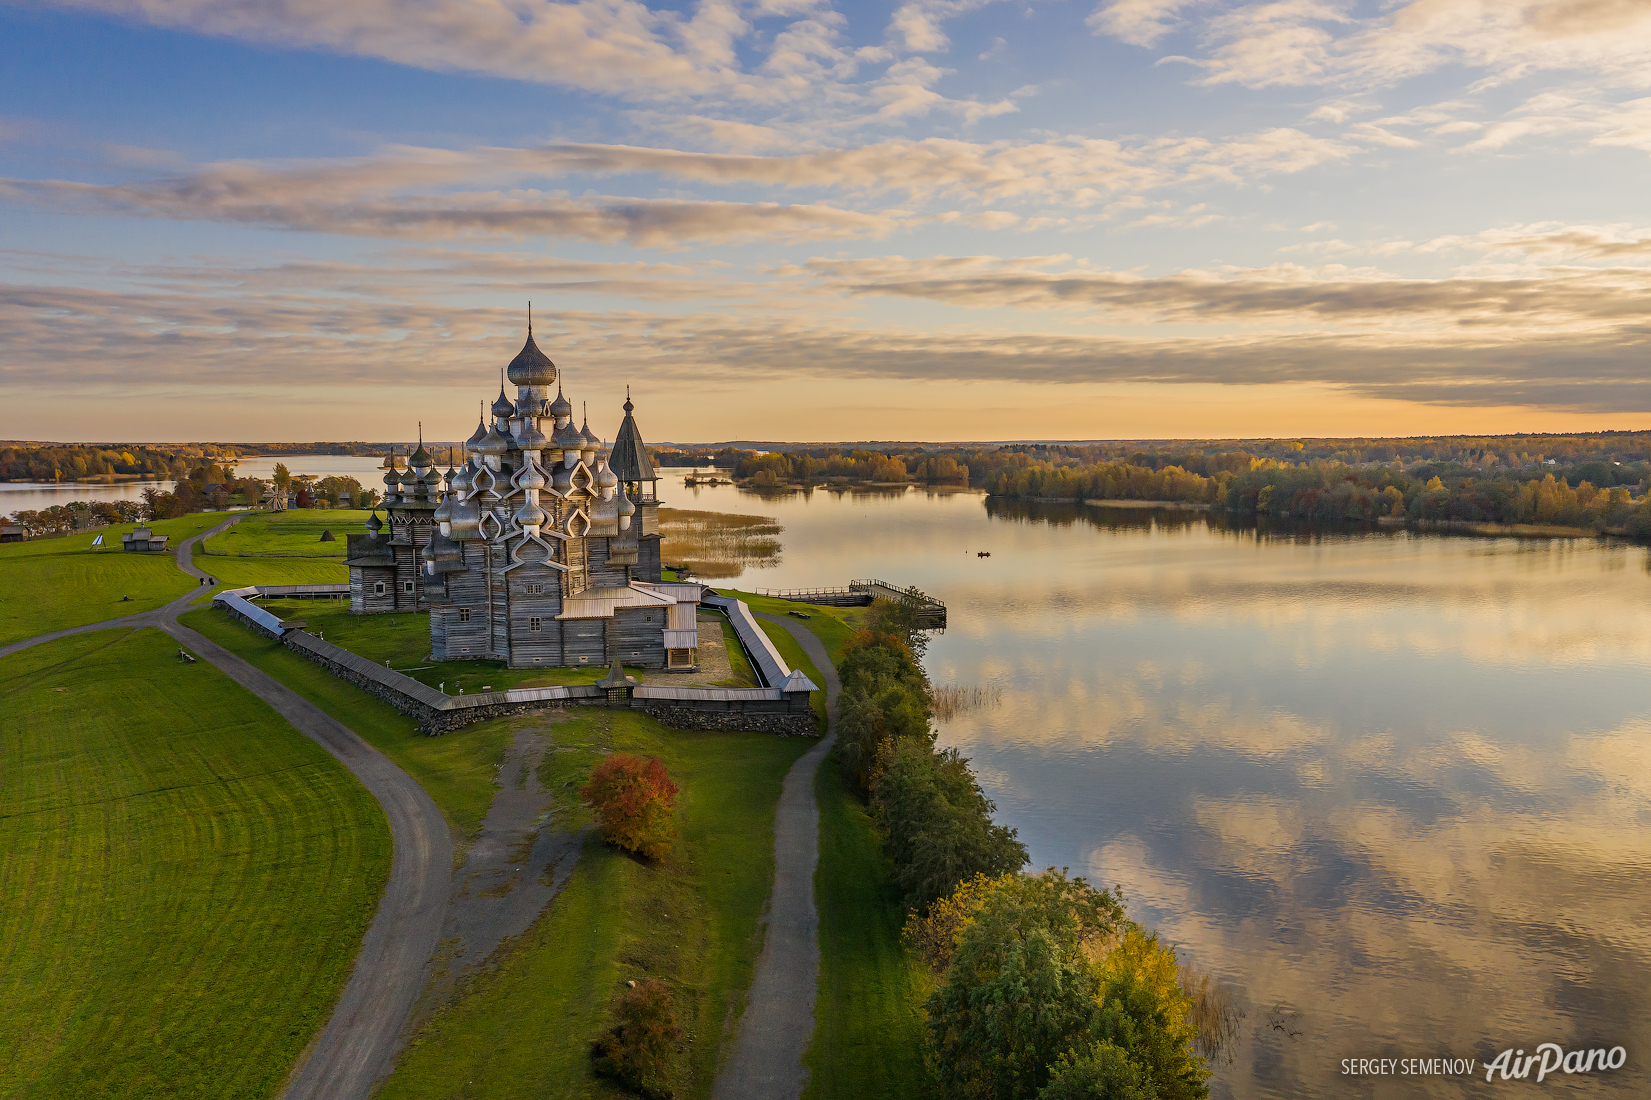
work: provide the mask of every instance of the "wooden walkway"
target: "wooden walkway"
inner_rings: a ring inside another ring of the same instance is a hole
[[[912,597],[914,592],[882,580],[851,580],[847,587],[792,590],[756,589],[755,595],[823,606],[853,607],[870,605],[877,600],[904,601]],[[947,625],[947,609],[943,603],[922,593],[916,593],[919,605],[918,618],[919,624],[926,629],[944,629]]]

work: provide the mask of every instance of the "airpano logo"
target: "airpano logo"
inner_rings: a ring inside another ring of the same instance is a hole
[[[1550,1073],[1581,1074],[1620,1069],[1627,1061],[1627,1053],[1624,1047],[1616,1046],[1609,1049],[1576,1050],[1567,1052],[1556,1043],[1541,1043],[1530,1056],[1522,1050],[1505,1050],[1486,1065],[1486,1082],[1497,1079],[1495,1075],[1500,1073],[1500,1080],[1529,1079],[1535,1067],[1535,1081],[1540,1084]]]

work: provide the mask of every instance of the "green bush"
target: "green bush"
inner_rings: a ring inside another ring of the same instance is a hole
[[[674,1019],[674,1005],[671,990],[664,982],[652,978],[641,981],[621,995],[617,1008],[618,1023],[590,1045],[595,1071],[600,1075],[612,1078],[648,1100],[673,1100],[673,1091],[669,1085],[670,1068],[676,1042],[683,1032]]]
[[[977,875],[993,876],[1017,870],[1027,861],[1027,852],[1014,830],[992,821],[995,806],[982,792],[967,762],[955,749],[935,753],[925,739],[908,739],[895,742],[873,790],[874,813],[907,908],[922,911]]]

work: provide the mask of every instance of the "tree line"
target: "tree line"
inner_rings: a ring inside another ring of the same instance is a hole
[[[140,499],[109,502],[73,502],[40,510],[21,510],[13,513],[9,522],[26,530],[31,537],[59,534],[74,530],[115,523],[170,519],[197,512],[232,507],[258,507],[268,492],[284,495],[295,485],[295,507],[364,508],[376,506],[380,498],[375,491],[365,490],[354,477],[292,475],[284,464],[276,463],[272,481],[237,476],[232,462],[205,461],[181,469],[170,491],[147,485],[140,491]]]
[[[902,601],[877,601],[864,628],[847,646],[840,667],[837,759],[854,789],[867,800],[907,916],[906,945],[928,968],[932,985],[924,1003],[929,1062],[945,1095],[973,1100],[1073,1100],[1106,1096],[1118,1100],[1197,1100],[1208,1095],[1209,1059],[1229,1049],[1238,1018],[1227,993],[1178,959],[1173,949],[1127,916],[1119,898],[1061,870],[1024,874],[1027,852],[1014,830],[992,820],[995,808],[959,751],[937,749],[930,687],[921,663],[926,635],[918,625],[919,592]]]
[[[1209,476],[1173,465],[1155,469],[1122,462],[1063,467],[1042,463],[994,474],[984,487],[995,496],[1053,500],[1151,500],[1194,503],[1257,516],[1340,521],[1396,520],[1569,526],[1651,537],[1651,497],[1644,492],[1646,468],[1593,462],[1527,477],[1520,471],[1493,472],[1429,463],[1408,467],[1382,465],[1362,467],[1323,461],[1292,463],[1246,455],[1244,469],[1218,468]]]

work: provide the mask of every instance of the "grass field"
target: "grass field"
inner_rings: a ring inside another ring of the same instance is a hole
[[[135,553],[121,550],[121,537],[137,525],[123,524],[67,537],[0,545],[0,645],[55,630],[151,610],[188,591],[197,582],[176,568],[173,553]],[[228,518],[224,513],[203,513],[150,524],[155,531],[170,536],[172,546]],[[101,534],[105,546],[94,549],[91,544]]]
[[[556,748],[540,777],[548,789],[570,793],[600,755],[613,749],[660,757],[681,789],[677,808],[681,837],[672,854],[654,866],[609,848],[593,835],[577,869],[549,911],[500,962],[423,1028],[379,1096],[384,1099],[432,1097],[551,1098],[630,1095],[592,1076],[587,1045],[610,1024],[611,1005],[628,978],[664,978],[676,992],[678,1019],[685,1031],[674,1089],[679,1098],[709,1097],[717,1065],[759,953],[758,919],[773,881],[773,817],[783,775],[812,742],[806,739],[669,730],[643,715],[590,708],[572,711],[552,727]],[[529,719],[502,719],[444,737],[457,740],[488,725],[508,730]]]
[[[601,666],[511,669],[501,661],[475,660],[432,662],[427,659],[431,651],[429,612],[416,612],[359,616],[350,614],[348,601],[314,600],[266,600],[259,604],[283,619],[302,620],[310,633],[320,632],[326,640],[379,664],[389,661],[390,666],[429,686],[444,684],[448,694],[473,693],[483,689],[504,690],[515,687],[550,686],[595,683],[609,671]],[[640,681],[647,679],[644,669],[627,666],[626,671]]]
[[[425,788],[446,816],[460,846],[478,830],[497,789],[496,772],[509,740],[508,730],[492,724],[467,727],[463,736],[429,737],[419,732],[413,719],[301,657],[276,642],[245,627],[221,610],[205,608],[180,615],[180,621],[251,663],[324,710],[387,755]]]
[[[371,796],[332,758],[208,663],[179,664],[176,644],[156,630],[78,635],[0,660],[0,879],[0,1095],[18,1098],[271,1097],[340,993],[390,868],[390,840],[385,819]]]
[[[364,533],[368,511],[349,510],[301,509],[253,514],[234,527],[197,545],[194,562],[197,568],[219,580],[221,586],[233,588],[257,584],[347,584],[349,571],[344,565],[347,535]],[[322,531],[330,529],[337,541],[319,542]]]
[[[844,648],[853,635],[860,630],[868,609],[859,607],[833,607],[801,603],[758,595],[733,589],[718,589],[715,594],[742,600],[755,612],[760,611],[784,617],[791,611],[800,610],[810,615],[810,620],[797,620],[820,637],[834,661],[840,660]]]
[[[821,962],[814,1040],[804,1060],[811,1073],[805,1097],[811,1100],[873,1100],[884,1097],[917,1098],[936,1095],[924,1062],[923,1017],[919,1007],[926,988],[926,975],[909,958],[900,940],[904,917],[890,868],[865,806],[848,787],[834,757],[821,764],[814,789],[820,816],[820,850],[815,882]]]
[[[208,556],[268,558],[305,558],[330,559],[341,562],[346,557],[346,534],[365,534],[365,524],[370,514],[368,510],[291,509],[278,512],[261,512],[249,517],[228,531],[204,541],[203,548]],[[330,531],[336,538],[331,542],[320,542],[323,531]]]

